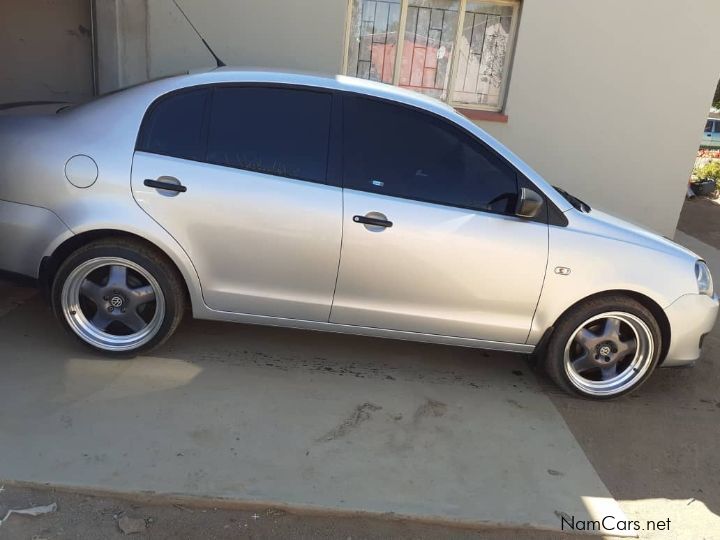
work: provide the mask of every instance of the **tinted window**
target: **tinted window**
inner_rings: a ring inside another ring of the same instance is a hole
[[[710,133],[712,130],[713,126],[713,122],[710,120],[708,120],[706,124],[705,131],[706,133]]]
[[[150,110],[144,121],[139,142],[139,149],[148,152],[194,160],[202,160],[204,156],[204,150],[202,142],[202,127],[208,91],[204,89],[173,94],[157,102]]]
[[[214,163],[280,176],[291,177],[320,182],[324,182],[326,178],[332,96],[328,93],[292,89],[252,87],[228,87],[216,89],[214,93],[208,140],[207,161]]]
[[[364,98],[345,98],[345,115],[344,158],[345,167],[344,182],[345,187],[436,203],[502,213],[512,213],[517,196],[517,182],[515,170],[493,154],[480,143],[461,130],[438,118],[406,107]]]
[[[720,133],[720,121],[715,121],[714,124],[714,133]]]

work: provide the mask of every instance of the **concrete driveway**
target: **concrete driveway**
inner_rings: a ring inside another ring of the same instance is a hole
[[[582,520],[622,513],[522,357],[457,348],[249,326],[188,320],[169,344],[151,356],[115,361],[93,356],[63,333],[37,295],[4,283],[4,314],[0,319],[2,374],[0,378],[0,478],[117,491],[146,491],[280,503],[303,508],[379,513],[472,524],[557,529],[563,514]]]

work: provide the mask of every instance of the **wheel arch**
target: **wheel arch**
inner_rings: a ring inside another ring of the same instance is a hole
[[[661,350],[658,365],[663,363],[667,355],[669,349],[671,337],[671,329],[668,318],[660,305],[653,299],[639,292],[625,289],[615,289],[598,292],[585,297],[577,301],[563,311],[554,322],[543,334],[536,347],[538,357],[543,357],[545,349],[553,332],[559,320],[572,310],[582,303],[592,300],[612,296],[625,296],[634,299],[648,309],[656,320],[660,328],[661,334]]]
[[[79,248],[88,243],[96,240],[117,238],[130,239],[145,244],[160,253],[177,273],[183,286],[183,293],[189,306],[192,306],[193,300],[186,277],[175,260],[163,249],[156,243],[146,238],[130,232],[116,229],[96,229],[77,234],[68,238],[55,248],[53,252],[42,259],[38,274],[38,281],[39,287],[45,299],[49,301],[51,288],[55,276],[62,262],[72,253]]]

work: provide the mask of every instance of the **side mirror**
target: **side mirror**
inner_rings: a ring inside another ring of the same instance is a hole
[[[526,218],[535,218],[540,212],[544,203],[543,197],[531,189],[523,187],[519,194],[515,212],[515,216]]]

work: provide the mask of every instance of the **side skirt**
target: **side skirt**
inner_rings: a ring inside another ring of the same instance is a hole
[[[415,332],[384,329],[335,323],[310,321],[276,317],[233,313],[213,310],[205,308],[193,312],[193,316],[198,319],[212,320],[281,327],[306,330],[329,332],[374,337],[439,344],[527,354],[532,354],[535,349],[533,345],[510,343]]]

